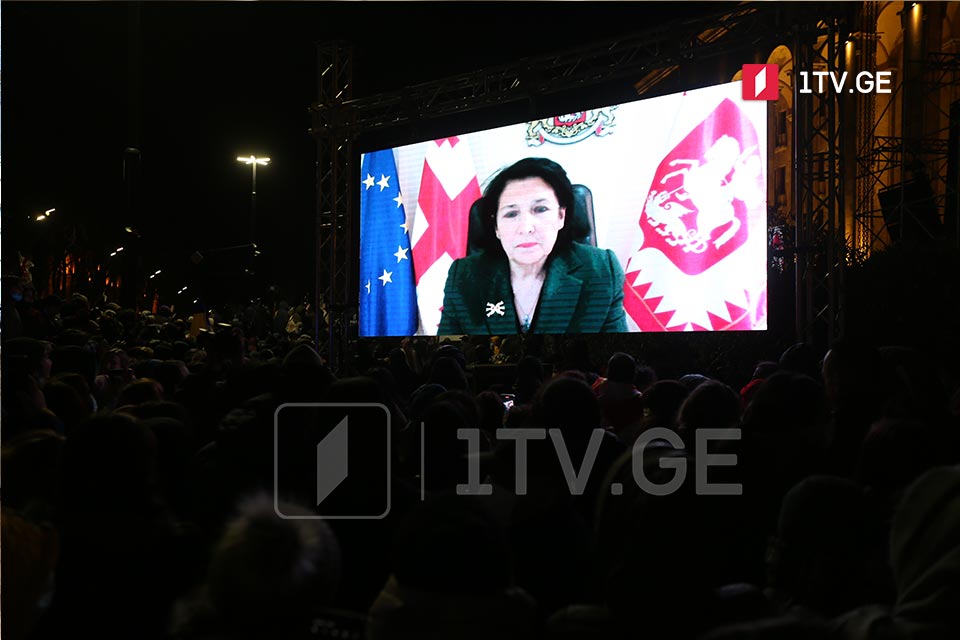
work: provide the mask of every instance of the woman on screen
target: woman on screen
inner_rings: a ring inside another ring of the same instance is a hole
[[[573,189],[564,169],[557,163],[545,158],[525,158],[499,172],[490,183],[481,202],[484,247],[482,251],[453,262],[447,276],[439,334],[574,333],[622,332],[626,329],[623,301],[623,272],[613,252],[574,242],[565,218],[574,205]]]

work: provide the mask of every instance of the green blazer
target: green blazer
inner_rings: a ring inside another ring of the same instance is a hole
[[[580,333],[626,332],[626,324],[623,297],[624,274],[613,251],[574,242],[568,249],[555,253],[548,258],[545,281],[530,329],[531,333],[575,334]],[[495,335],[520,333],[520,326],[513,300],[508,259],[504,257],[481,252],[452,262],[446,281],[442,314],[438,334],[443,335],[463,334],[478,335]]]

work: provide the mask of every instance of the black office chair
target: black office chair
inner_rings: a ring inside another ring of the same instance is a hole
[[[592,194],[589,188],[580,184],[573,185],[574,199],[573,212],[567,212],[565,225],[572,225],[574,241],[593,246],[597,246],[595,221]],[[482,250],[484,243],[484,230],[481,218],[481,204],[482,198],[475,200],[470,209],[469,217],[467,256]]]

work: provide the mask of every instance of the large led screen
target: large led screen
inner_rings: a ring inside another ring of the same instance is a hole
[[[708,331],[766,329],[766,102],[742,100],[740,81],[368,153],[361,156],[359,332],[361,336],[464,334]],[[557,166],[573,186],[572,201],[562,180],[557,183]],[[497,190],[484,207],[478,201],[489,187]]]

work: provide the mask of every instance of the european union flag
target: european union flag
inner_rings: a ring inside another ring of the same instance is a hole
[[[395,160],[391,149],[365,154],[361,163],[359,336],[414,335],[417,328],[417,301],[406,216],[400,191]]]

